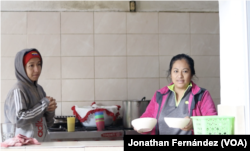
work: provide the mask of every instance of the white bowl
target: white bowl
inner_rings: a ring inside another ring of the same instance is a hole
[[[134,128],[135,129],[140,132],[147,132],[152,130],[155,126],[157,122],[157,119],[153,118],[146,117],[144,118],[140,118],[134,119],[131,123]]]
[[[190,119],[188,118],[176,118],[164,117],[164,120],[168,126],[174,128],[178,128],[182,129],[183,128],[189,123]]]

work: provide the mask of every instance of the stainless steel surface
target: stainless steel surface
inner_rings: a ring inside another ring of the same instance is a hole
[[[145,100],[145,96],[142,100],[123,101],[123,124],[124,128],[132,128],[131,121],[135,119],[140,117],[145,111],[150,101],[151,100]]]
[[[112,130],[110,131],[86,131],[64,132],[49,132],[49,134],[51,141],[55,141],[72,140],[123,140],[124,132],[123,130]]]
[[[121,129],[119,130],[113,130],[95,131],[84,131],[66,132],[68,131],[63,132],[57,131],[53,132],[49,132],[49,134],[51,141],[69,141],[76,140],[74,141],[89,140],[123,140],[124,135],[142,135],[142,134],[135,132],[137,131],[126,129]],[[149,135],[151,134],[146,134]],[[144,133],[143,135],[145,135]]]
[[[75,132],[67,132],[67,124],[63,123],[54,123],[54,125],[50,128],[48,129],[48,133],[51,141],[79,141],[84,140],[88,141],[99,140],[123,140],[124,135],[142,135],[131,129],[132,128],[127,129],[123,127],[122,122],[119,122],[115,125],[109,126],[105,126],[105,130],[101,131],[97,131],[97,128],[95,127],[85,127],[79,122],[75,124]]]

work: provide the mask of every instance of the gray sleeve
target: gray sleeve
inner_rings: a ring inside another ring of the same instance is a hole
[[[54,123],[54,121],[55,111],[51,112],[46,111],[45,114],[46,122],[48,127],[51,127]]]
[[[24,96],[21,90],[19,89],[15,89],[13,95],[14,102],[15,108],[15,113],[10,113],[16,115],[16,124],[18,128],[22,127],[31,123],[33,123],[39,120],[43,115],[47,108],[49,104],[49,100],[45,97],[40,100],[37,104],[30,108],[27,107],[27,104]]]
[[[46,120],[47,126],[47,127],[51,127],[54,123],[54,121],[55,111],[50,112],[52,111],[45,111],[45,114],[44,115]],[[42,87],[40,86],[41,89],[45,97],[46,97],[46,93]]]

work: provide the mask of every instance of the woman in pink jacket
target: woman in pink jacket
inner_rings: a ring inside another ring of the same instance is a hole
[[[191,79],[195,76],[194,61],[190,56],[183,54],[175,55],[171,60],[168,72],[168,77],[170,76],[172,83],[155,92],[155,93],[146,110],[141,117],[152,117],[157,119],[157,124],[150,133],[153,134],[163,135],[167,134],[176,135],[189,135],[193,134],[193,125],[192,121],[191,116],[199,116],[218,115],[213,101],[209,93],[206,89],[198,87]],[[190,118],[190,122],[182,129],[168,127],[164,120],[164,117]]]

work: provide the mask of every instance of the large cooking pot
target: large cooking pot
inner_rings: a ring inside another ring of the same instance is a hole
[[[135,119],[140,117],[145,111],[150,101],[151,100],[146,100],[145,101],[146,97],[143,97],[142,100],[131,100],[123,101],[123,124],[124,128],[132,128],[131,121]]]

